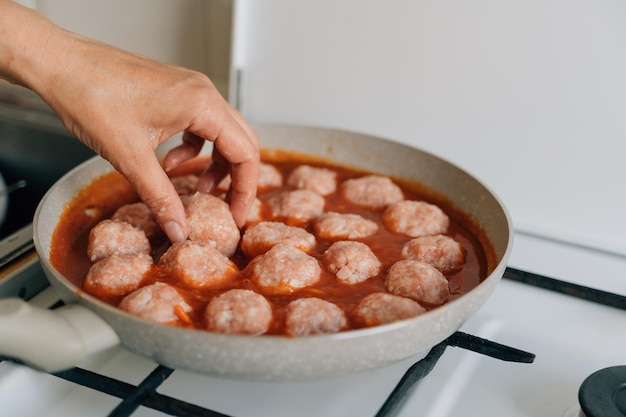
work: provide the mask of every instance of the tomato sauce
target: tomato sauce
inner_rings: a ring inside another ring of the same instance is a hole
[[[379,229],[374,235],[358,240],[368,245],[383,264],[380,275],[357,284],[345,284],[336,280],[334,276],[323,268],[322,279],[314,285],[286,295],[266,295],[243,272],[249,261],[239,248],[231,258],[242,272],[236,280],[218,289],[206,290],[187,288],[166,275],[155,263],[142,285],[163,281],[175,286],[194,310],[189,316],[190,322],[179,325],[204,329],[202,313],[209,300],[230,288],[243,288],[253,290],[264,295],[273,306],[274,317],[272,325],[266,334],[284,334],[285,305],[297,298],[315,296],[334,303],[344,310],[352,328],[357,326],[351,318],[351,312],[359,301],[366,295],[375,292],[385,291],[384,281],[386,272],[393,263],[402,259],[401,248],[411,238],[389,232],[382,223],[380,216],[382,212],[358,207],[342,199],[338,191],[325,198],[325,211],[356,213],[379,224]],[[59,271],[79,288],[91,265],[87,256],[88,232],[99,222],[112,216],[116,209],[123,205],[140,201],[138,196],[129,183],[118,172],[112,172],[96,179],[73,199],[63,214],[53,236],[50,260]],[[488,275],[488,261],[493,255],[488,247],[484,246],[480,229],[469,221],[467,217],[435,192],[420,185],[396,178],[392,178],[402,189],[407,200],[423,200],[438,205],[450,217],[450,225],[446,234],[460,243],[465,250],[466,258],[462,268],[446,274],[451,294],[449,301],[457,298],[474,288]],[[263,153],[262,161],[275,165],[286,178],[293,169],[303,164],[331,169],[338,173],[337,182],[373,173],[337,165],[308,156],[292,153],[272,151]],[[199,174],[204,165],[196,162],[173,171],[172,175]],[[151,240],[155,261],[169,246],[169,240]],[[317,238],[317,245],[311,254],[319,259],[321,255],[333,242]],[[279,192],[294,188],[286,186],[259,194],[259,200],[264,201]],[[98,297],[115,307],[122,297],[106,298]],[[315,235],[310,226],[302,225],[306,230]],[[275,220],[268,217],[270,213],[264,213],[264,220]],[[433,306],[424,305],[426,309],[437,308]]]

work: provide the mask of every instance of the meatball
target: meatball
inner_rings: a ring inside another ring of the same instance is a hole
[[[240,238],[240,232],[233,218],[230,210],[228,204],[224,201],[212,195],[197,192],[184,201],[189,230],[189,239],[192,240],[206,242],[216,247],[220,252],[229,257],[234,254],[238,245]]]
[[[199,179],[197,175],[190,174],[188,175],[183,175],[171,178],[171,181],[175,189],[179,195],[183,196],[192,194],[196,192]]]
[[[189,323],[190,319],[187,313],[192,312],[192,307],[186,302],[178,291],[170,285],[161,282],[157,282],[136,290],[124,297],[120,303],[119,308],[129,313],[151,321],[167,324],[174,324],[178,322]]]
[[[423,262],[412,260],[403,260],[397,262],[390,268],[385,285],[388,291],[395,294],[410,298],[422,303],[433,305],[440,305],[447,301],[449,294],[449,287],[448,282],[444,275],[438,270],[432,266]]]
[[[236,275],[237,269],[235,265],[231,260],[209,244],[204,242],[186,241],[173,244],[164,254],[159,261],[159,264],[164,266],[170,276],[191,287],[205,289],[216,288],[223,284],[232,280]]]
[[[283,186],[283,177],[281,173],[277,167],[271,164],[260,162],[258,171],[257,190],[260,191],[265,191]]]
[[[300,298],[289,303],[286,308],[286,331],[288,335],[299,337],[317,334],[330,333],[335,333],[346,327],[347,321],[343,310],[333,303],[317,298]]]
[[[326,270],[336,275],[337,279],[342,282],[349,284],[353,284],[362,282],[380,273],[381,267],[381,263],[377,257],[365,243],[354,241],[340,241],[332,244],[323,254],[321,258]]]
[[[137,228],[144,231],[145,234],[148,239],[152,239],[163,235],[163,231],[157,222],[155,217],[147,205],[139,201],[138,203],[128,204],[119,207],[112,216],[111,220],[119,221],[128,223]]]
[[[264,254],[258,256],[252,260],[246,269],[246,271],[250,278],[264,293],[273,294],[289,294],[296,290],[315,284],[321,277],[321,269],[318,262],[315,258],[289,244],[278,244],[273,247]]]
[[[283,219],[286,223],[293,224],[302,223],[307,222],[321,215],[324,211],[325,201],[323,197],[317,193],[309,190],[301,189],[302,190],[285,191],[281,192],[276,195],[269,198],[267,203],[272,215],[276,219]]]
[[[308,165],[301,165],[293,170],[287,178],[287,184],[293,187],[301,189],[307,189],[315,192],[323,196],[331,194],[335,192],[337,185],[337,172],[324,168],[313,167]]]
[[[150,269],[153,264],[153,260],[149,255],[142,253],[136,253],[132,254],[114,254],[103,259],[93,264],[84,279],[83,288],[87,291],[95,295],[108,297],[123,295],[138,288],[143,280],[145,275]]]
[[[103,259],[114,254],[124,254],[141,253],[150,254],[151,248],[149,241],[144,232],[128,223],[107,219],[102,221],[92,228],[89,234],[87,252],[89,259],[93,262]]]
[[[263,220],[262,213],[263,215],[263,204],[259,198],[255,198],[247,216],[246,221],[246,226],[257,224]]]
[[[323,214],[314,220],[313,227],[314,232],[319,238],[331,240],[344,239],[357,239],[369,236],[377,232],[378,226],[376,222],[367,219],[357,214],[345,213],[328,212]]]
[[[377,175],[369,175],[361,177],[347,180],[342,183],[340,189],[341,194],[344,199],[352,203],[357,205],[374,209],[381,209],[389,205],[403,200],[404,196],[402,190],[388,177]]]
[[[429,236],[419,237],[411,240],[404,245],[402,249],[402,256],[408,259],[421,261],[429,264],[433,266],[444,273],[450,272],[460,267],[465,261],[465,252],[461,244],[452,238],[444,235],[437,235],[435,236]]]
[[[380,325],[414,317],[426,312],[426,309],[414,300],[400,296],[386,293],[379,292],[370,294],[364,297],[359,303],[354,311],[355,318],[360,325],[368,327]]]
[[[259,192],[264,192],[283,186],[283,178],[282,174],[277,167],[271,164],[261,162],[258,169],[257,190]],[[232,182],[231,176],[227,175],[219,184],[217,188],[218,190],[227,191]]]
[[[205,310],[206,329],[220,333],[235,334],[257,335],[265,333],[269,327],[272,317],[272,308],[268,301],[261,295],[250,290],[240,289],[234,289],[223,293],[210,301]]]
[[[434,235],[445,233],[449,225],[449,218],[438,206],[421,201],[408,200],[393,204],[386,208],[382,214],[381,219],[387,229],[395,233],[405,235],[411,237],[416,237]]]
[[[275,245],[280,243],[289,244],[305,252],[310,252],[314,247],[316,243],[315,237],[304,229],[294,226],[289,226],[280,222],[260,222],[245,231],[241,241],[242,252],[251,258],[266,252]]]

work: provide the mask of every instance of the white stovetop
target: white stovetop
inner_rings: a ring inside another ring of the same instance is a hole
[[[509,281],[505,279],[480,311],[460,330],[537,354],[534,364],[507,363],[449,346],[430,375],[420,382],[398,417],[420,416],[435,417],[459,416],[560,417],[575,403],[579,385],[588,374],[605,367],[626,364],[626,351],[625,312]],[[298,415],[302,417],[373,416],[412,361],[408,360],[383,369],[324,381],[283,384],[240,382],[200,376],[178,370],[157,390],[162,394],[175,397],[233,416],[275,417]],[[17,365],[2,363],[0,367],[0,405],[12,416],[86,417],[107,415],[120,400]],[[544,240],[532,236],[518,235],[509,266],[626,295],[626,259]],[[95,356],[82,366],[137,385],[155,367],[154,363],[119,348]],[[140,409],[132,416],[141,417],[165,415],[148,409]]]

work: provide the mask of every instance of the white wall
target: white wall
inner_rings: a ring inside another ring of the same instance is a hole
[[[230,47],[232,0],[71,0],[22,0],[21,2],[40,11],[56,23],[69,30],[158,60],[179,65],[207,73],[221,92],[226,96],[230,66]]]
[[[233,54],[236,68],[242,69],[241,110],[253,123],[280,122],[336,127],[376,134],[418,146],[459,164],[490,186],[507,204],[518,230],[536,233],[626,255],[626,192],[623,184],[626,179],[626,2],[615,0],[475,0],[471,1],[453,0],[320,0],[313,2],[293,2],[277,0],[238,0]]]

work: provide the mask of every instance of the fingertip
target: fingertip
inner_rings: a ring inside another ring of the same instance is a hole
[[[233,191],[231,188],[231,202],[230,206],[233,217],[238,227],[241,228],[245,225],[248,218],[248,215],[253,205],[256,194],[241,194],[241,193],[236,196],[233,195]]]
[[[186,240],[188,234],[184,232],[184,228],[176,221],[167,221],[162,227],[169,239],[173,243],[182,242]]]

